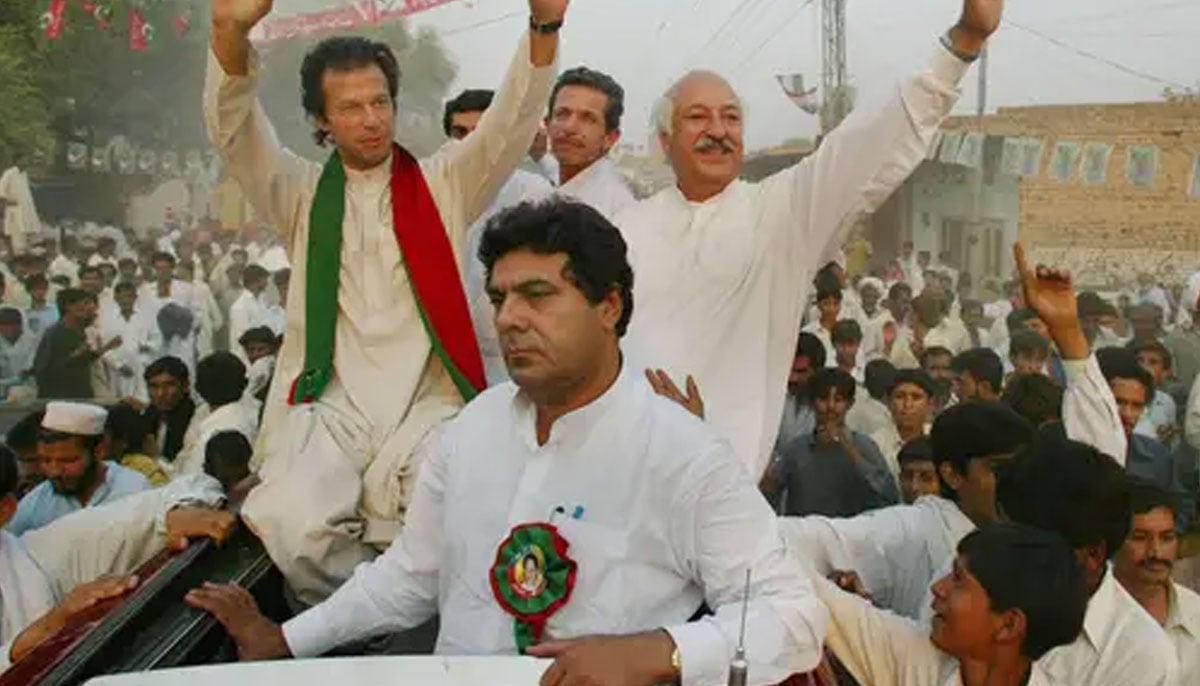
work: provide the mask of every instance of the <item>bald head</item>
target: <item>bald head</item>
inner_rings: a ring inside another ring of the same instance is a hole
[[[661,99],[656,112],[656,125],[662,147],[676,174],[681,192],[691,201],[703,202],[723,191],[741,172],[744,151],[743,110],[741,100],[726,79],[712,71],[693,71],[680,78]]]

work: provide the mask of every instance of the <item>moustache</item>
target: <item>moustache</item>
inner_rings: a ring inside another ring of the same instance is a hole
[[[706,135],[697,142],[694,148],[694,151],[703,153],[715,150],[728,154],[732,154],[734,150],[733,144],[726,138],[716,138]]]
[[[1173,562],[1166,560],[1151,558],[1142,562],[1140,566],[1147,569],[1164,569],[1169,570],[1173,569]]]

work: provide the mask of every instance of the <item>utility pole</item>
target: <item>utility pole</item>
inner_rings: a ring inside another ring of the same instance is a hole
[[[985,135],[984,142],[986,147],[986,136],[984,126],[984,119],[987,107],[989,79],[988,75],[989,55],[988,47],[985,45],[978,61],[978,81],[977,114],[976,128],[979,133]],[[982,157],[980,167],[974,174],[974,186],[973,221],[977,223],[981,220],[984,170],[986,164],[986,156]]]
[[[845,0],[822,0],[822,28],[823,56],[822,91],[823,103],[821,113],[822,134],[828,134],[848,115],[852,106],[852,98],[847,81],[846,26]]]

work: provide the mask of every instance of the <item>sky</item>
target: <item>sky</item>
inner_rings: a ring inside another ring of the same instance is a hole
[[[747,105],[747,143],[750,148],[768,147],[794,137],[812,137],[819,130],[816,118],[801,111],[784,96],[774,75],[800,72],[811,87],[821,83],[820,1],[796,0],[573,0],[563,36],[561,63],[564,68],[583,64],[612,74],[627,90],[624,142],[645,143],[650,137],[650,112],[656,99],[681,75],[692,68],[712,68],[728,77]],[[1003,106],[1157,100],[1166,85],[1196,87],[1200,79],[1200,0],[1007,0],[1006,24],[992,40],[988,110]],[[859,107],[869,107],[892,94],[900,80],[919,71],[937,46],[937,38],[959,17],[961,0],[846,0],[850,80],[859,92]],[[413,24],[437,29],[460,69],[455,89],[497,86],[528,16],[528,0],[458,0],[414,16]],[[345,4],[339,0],[277,0],[277,13]],[[977,78],[974,70],[965,81],[959,111],[974,112]]]

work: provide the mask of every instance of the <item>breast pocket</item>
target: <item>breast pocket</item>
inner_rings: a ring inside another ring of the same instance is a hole
[[[628,534],[624,531],[592,522],[570,519],[555,524],[569,545],[567,555],[577,563],[576,581],[571,600],[550,622],[551,635],[566,637],[586,635],[619,633],[622,629],[622,604],[625,594],[628,548]]]

